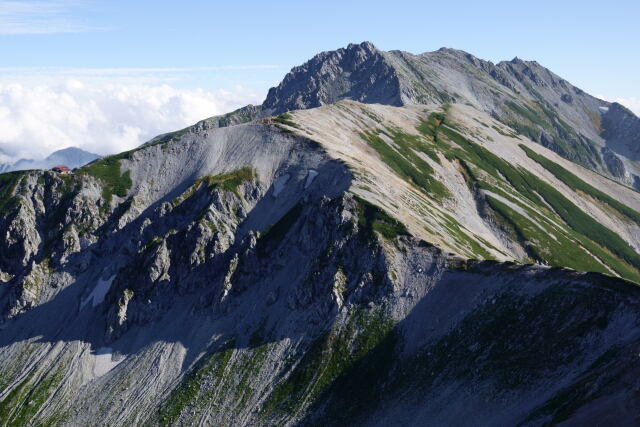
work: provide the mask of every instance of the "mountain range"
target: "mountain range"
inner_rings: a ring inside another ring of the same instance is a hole
[[[57,165],[64,165],[72,169],[79,167],[99,158],[100,156],[81,149],[76,147],[68,147],[68,148],[57,150],[42,160],[26,159],[21,159],[14,163],[0,163],[0,173],[5,172],[21,170],[38,169],[49,169]]]
[[[640,205],[638,157],[639,119],[623,106],[594,98],[535,62],[516,59],[495,64],[449,48],[417,55],[399,51],[384,52],[367,42],[320,54],[288,73],[259,106],[248,106],[153,139],[134,150],[95,160],[66,177],[45,170],[0,173],[0,344],[0,417],[4,425],[89,425],[97,420],[106,425],[444,425],[637,424],[639,411],[637,350],[640,343]]]
[[[636,163],[640,155],[638,140],[640,120],[624,106],[595,98],[533,61],[524,61],[518,58],[496,64],[479,59],[463,51],[445,48],[417,55],[401,51],[384,52],[377,49],[371,43],[365,42],[330,52],[323,52],[301,66],[293,68],[279,86],[271,89],[264,103],[259,107],[249,106],[231,114],[211,119],[206,122],[218,125],[233,124],[260,117],[280,114],[289,110],[314,108],[344,99],[395,106],[405,106],[435,103],[458,103],[472,106],[534,141],[570,160],[631,186],[638,186],[640,171]]]

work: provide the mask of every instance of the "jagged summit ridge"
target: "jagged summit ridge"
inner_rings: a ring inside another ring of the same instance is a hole
[[[349,99],[366,103],[376,103],[388,105],[402,105],[399,88],[399,81],[394,69],[388,62],[383,54],[370,41],[359,44],[350,44],[345,48],[334,51],[320,53],[304,64],[292,69],[278,86],[270,89],[262,107],[270,114],[278,114],[291,110],[311,108],[333,103],[343,99]]]
[[[620,143],[619,138],[612,140],[611,133],[603,133],[603,113],[611,104],[591,96],[550,71],[535,61],[526,61],[518,58],[493,64],[461,50],[446,48],[420,54],[414,54],[398,50],[386,52],[378,49],[369,41],[332,51],[322,52],[304,64],[293,68],[278,86],[271,89],[261,109],[239,110],[241,116],[254,118],[280,114],[292,110],[312,108],[333,103],[342,99],[396,106],[423,104],[464,103],[469,104],[493,116],[514,129],[566,158],[609,176],[628,185],[636,185],[640,171],[625,146],[634,142]],[[219,123],[215,117],[211,123]]]

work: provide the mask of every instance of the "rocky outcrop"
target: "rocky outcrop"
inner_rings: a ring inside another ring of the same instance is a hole
[[[623,161],[609,148],[606,146],[601,149],[602,153],[603,160],[607,168],[611,175],[619,179],[625,178],[626,172]]]
[[[271,88],[262,106],[248,106],[222,116],[217,116],[200,122],[197,127],[215,128],[241,123],[258,118],[281,114],[293,110],[313,108],[347,99],[365,103],[398,106],[426,104],[458,103],[471,105],[495,117],[518,133],[544,145],[563,157],[631,186],[631,175],[640,173],[633,163],[626,163],[627,173],[621,176],[619,168],[610,169],[612,157],[605,159],[601,149],[605,144],[619,155],[634,161],[633,149],[626,148],[634,145],[635,134],[630,130],[619,130],[628,126],[616,107],[608,114],[609,103],[591,96],[536,62],[516,58],[496,64],[475,57],[467,52],[446,48],[417,55],[401,51],[381,51],[368,41],[333,51],[322,52],[301,66],[294,67],[277,87]],[[175,136],[169,134],[154,139],[150,143]]]
[[[337,102],[342,99],[349,99],[366,103],[376,103],[388,105],[403,105],[400,95],[400,83],[395,70],[385,55],[368,42],[364,42],[358,45],[352,43],[346,48],[319,54],[304,64],[292,69],[278,86],[271,89],[262,105],[265,113],[275,115],[294,110],[312,108]]]
[[[602,136],[606,139],[608,148],[621,155],[635,161],[640,160],[640,119],[632,112],[623,106],[617,103],[613,103],[602,116]]]

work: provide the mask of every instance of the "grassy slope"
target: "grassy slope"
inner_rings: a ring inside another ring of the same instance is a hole
[[[630,264],[637,265],[638,255],[627,251],[621,238],[596,222],[551,186],[528,172],[516,167],[466,138],[441,113],[429,117],[418,126],[422,138],[387,129],[385,133],[394,142],[390,145],[376,133],[361,135],[395,172],[438,201],[448,193],[434,190],[439,183],[432,178],[433,168],[417,153],[422,153],[438,162],[438,152],[465,165],[470,184],[502,195],[527,213],[522,215],[494,197],[487,196],[487,202],[496,215],[525,240],[531,242],[533,257],[553,264],[587,271],[610,272],[595,257],[603,261],[620,275],[640,282],[637,272]],[[358,401],[366,401],[376,385],[376,373],[386,372],[393,355],[393,322],[376,312],[356,311],[342,325],[337,325],[315,340],[289,376],[279,379],[259,410],[261,417],[269,419],[301,410],[303,402],[319,402],[331,392],[339,396],[338,402],[350,402],[348,398],[361,397]],[[162,424],[171,424],[200,408],[208,408],[217,393],[235,393],[238,400],[238,410],[246,403],[251,391],[242,389],[249,377],[259,375],[269,344],[249,348],[243,356],[230,344],[202,360],[167,399],[154,420]],[[524,350],[515,352],[493,344],[497,325],[524,325],[518,316],[539,324],[544,307],[523,300],[501,302],[487,309],[495,321],[488,323],[486,313],[480,310],[465,320],[463,327],[433,344],[409,371],[401,373],[401,380],[411,382],[417,371],[421,380],[429,381],[429,372],[441,371],[442,366],[451,366],[450,349],[462,342],[469,348],[468,337],[481,336],[488,341],[483,347],[494,353],[489,360],[506,387],[519,385],[519,381],[526,381],[521,372],[510,370],[513,355],[526,355],[529,342],[523,342]],[[360,214],[358,221],[360,227],[369,233],[374,231],[389,239],[408,233],[404,226],[379,208],[361,199],[357,199]],[[278,222],[263,232],[257,248],[260,253],[268,246],[276,246],[300,216],[302,206],[296,205]],[[244,181],[253,177],[253,170],[243,169],[228,174],[201,178],[191,188],[195,193],[202,185],[233,191]],[[573,182],[572,188],[586,192],[628,216],[634,215],[593,189],[555,164],[559,179]],[[454,373],[462,377],[469,375],[468,360],[477,360],[470,349],[454,364],[461,371]],[[363,409],[343,404],[334,414],[350,420],[350,412]],[[535,342],[537,352],[530,359],[549,357],[546,344]],[[542,335],[552,334],[563,325],[563,319],[558,317],[557,322],[546,325]],[[569,336],[580,337],[594,325],[589,323]],[[569,355],[571,342],[553,342]],[[291,126],[286,115],[279,123]],[[549,163],[533,158],[545,167],[552,168]],[[486,326],[486,330],[477,331],[478,325]],[[594,304],[600,304],[600,298],[594,298]],[[589,319],[593,324],[600,319]],[[526,336],[518,330],[518,336]],[[504,366],[496,366],[506,360]]]
[[[129,156],[129,151],[118,155],[104,157],[85,166],[79,169],[78,173],[92,176],[102,181],[104,185],[102,192],[102,196],[108,204],[111,202],[113,195],[121,197],[125,197],[128,191],[131,187],[132,183],[129,170],[122,174],[120,160]]]
[[[15,172],[11,172],[0,174],[0,215],[6,215],[15,208],[17,204],[17,200],[14,194],[16,188],[25,173],[24,171],[19,171]]]
[[[433,168],[419,153],[425,154],[433,160],[440,162],[432,147],[433,143],[427,138],[422,138],[392,129],[388,129],[383,132],[367,132],[360,135],[380,156],[383,161],[395,172],[405,180],[415,186],[423,192],[437,199],[441,199],[449,196],[449,192],[443,184],[433,177]],[[393,143],[386,142],[382,135],[390,139]]]
[[[426,159],[439,163],[442,154],[450,161],[460,164],[469,185],[476,189],[487,190],[506,198],[525,212],[521,214],[496,198],[488,195],[485,199],[496,221],[527,249],[530,257],[527,261],[538,261],[579,270],[615,274],[640,283],[640,255],[618,235],[587,214],[552,186],[524,169],[517,167],[466,137],[448,118],[448,109],[445,105],[443,111],[434,113],[421,120],[417,128],[419,135],[410,135],[391,127],[385,127],[360,133],[361,137],[395,173],[438,204],[451,195],[448,190],[436,177],[434,167]],[[590,186],[558,165],[539,156],[534,158],[575,190],[588,194],[635,222],[640,221],[639,213]],[[476,258],[491,259],[488,249],[495,249],[473,236],[452,217],[446,215],[440,220],[450,239],[460,248],[467,248]],[[511,105],[510,107],[533,123],[543,127],[548,126],[549,115],[543,106],[527,107]]]
[[[445,114],[435,113],[418,125],[418,130],[435,141],[435,149],[442,152],[449,160],[463,163],[475,186],[503,195],[528,213],[525,217],[493,197],[485,197],[498,220],[515,232],[513,237],[526,245],[534,259],[556,266],[564,266],[584,271],[611,273],[601,262],[623,277],[639,282],[640,255],[619,236],[589,216],[552,186],[525,170],[518,168],[462,135],[455,126],[448,121]],[[561,167],[538,155],[535,160],[547,167],[560,179],[576,190],[580,190],[607,204],[632,220],[640,219],[640,214],[600,192]],[[558,227],[558,222],[564,226]]]
[[[554,176],[563,182],[573,190],[579,190],[600,201],[606,204],[631,220],[640,224],[640,213],[633,209],[616,200],[582,180],[572,173],[565,169],[561,166],[545,157],[538,154],[521,143],[520,148],[524,150],[528,156],[554,174]]]

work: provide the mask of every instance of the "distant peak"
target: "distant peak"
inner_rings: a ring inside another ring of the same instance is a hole
[[[73,147],[69,147],[57,150],[51,154],[73,153],[80,153],[78,152],[86,153],[94,155],[94,153],[91,153],[78,147],[77,147],[71,146]]]

